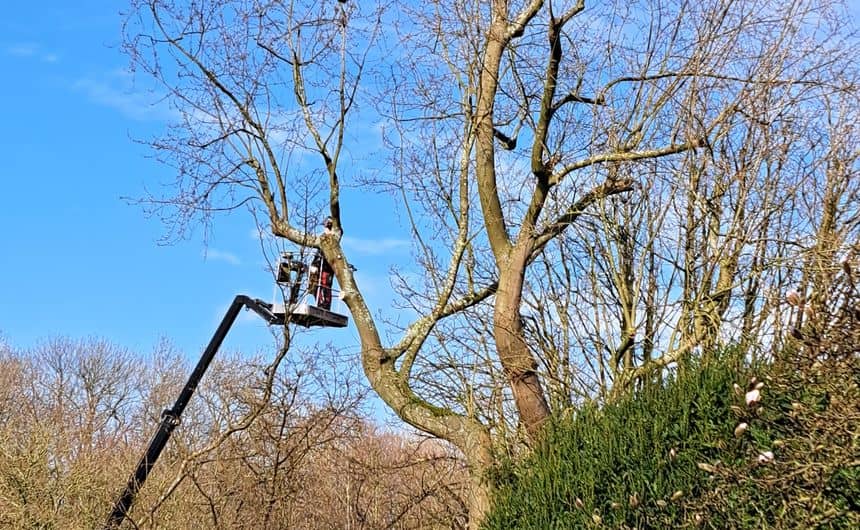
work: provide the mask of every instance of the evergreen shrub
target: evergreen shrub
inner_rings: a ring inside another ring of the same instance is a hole
[[[506,462],[494,471],[496,490],[494,507],[485,524],[486,529],[686,528],[860,528],[858,461],[860,410],[857,357],[850,355],[798,365],[781,364],[751,368],[744,365],[742,353],[736,351],[681,366],[662,380],[641,388],[616,402],[600,407],[592,403],[553,423],[529,457],[517,463]]]

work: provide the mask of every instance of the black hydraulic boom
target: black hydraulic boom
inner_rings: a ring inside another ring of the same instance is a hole
[[[167,409],[162,412],[160,424],[125,488],[115,503],[104,529],[111,530],[118,528],[127,515],[136,495],[144,483],[149,473],[165,446],[173,431],[180,422],[180,418],[190,399],[224,339],[237,317],[241,309],[245,307],[255,312],[271,325],[283,325],[286,317],[283,313],[273,312],[273,305],[265,302],[242,295],[237,295],[222,320],[172,408]]]

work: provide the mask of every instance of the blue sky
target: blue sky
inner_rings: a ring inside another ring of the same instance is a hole
[[[156,135],[165,124],[166,113],[151,105],[153,96],[135,85],[125,69],[128,61],[118,49],[121,20],[116,3],[92,0],[15,2],[5,6],[0,25],[0,68],[5,82],[0,83],[0,248],[0,337],[12,345],[26,348],[52,336],[101,337],[146,354],[164,336],[192,358],[205,345],[234,295],[241,293],[268,299],[274,292],[249,214],[244,211],[217,218],[206,245],[200,231],[189,240],[166,246],[157,243],[165,228],[157,219],[148,219],[139,207],[128,204],[122,197],[141,197],[145,185],[171,178],[170,170],[147,157],[149,148],[135,141]],[[387,266],[393,260],[408,260],[408,248],[391,224],[360,225],[362,214],[345,209],[352,236],[345,241],[360,268],[359,275],[376,310],[388,300]],[[234,328],[225,346],[251,353],[272,344],[264,323],[249,313]],[[315,337],[347,346],[356,343],[354,329],[339,331],[315,331]]]
[[[0,116],[0,337],[18,347],[29,347],[50,336],[101,337],[145,353],[164,336],[193,357],[207,341],[235,293],[268,298],[273,292],[250,216],[244,211],[218,218],[206,246],[199,231],[193,238],[165,247],[157,243],[165,228],[157,219],[147,219],[141,210],[121,198],[142,196],[144,184],[170,179],[170,170],[150,159],[148,147],[134,141],[158,134],[168,117],[163,107],[152,107],[153,96],[134,84],[126,71],[127,59],[119,52],[121,3],[94,0],[68,1],[48,0],[40,2],[8,2],[0,19]],[[386,208],[384,198],[362,195],[361,200],[343,201],[350,259],[360,268],[358,277],[373,310],[384,309],[391,297],[386,273],[391,262],[408,263],[409,255],[403,229],[392,219],[379,219]],[[234,329],[227,344],[248,352],[271,345],[264,323],[248,315]],[[342,331],[315,331],[315,337],[350,347],[357,342],[353,329]],[[850,0],[851,12],[860,12],[860,0]]]

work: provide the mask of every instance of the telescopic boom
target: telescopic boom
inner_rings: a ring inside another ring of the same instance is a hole
[[[225,315],[173,406],[162,412],[160,424],[147,449],[129,480],[124,490],[115,503],[104,529],[111,530],[117,529],[127,515],[136,495],[144,483],[150,471],[164,448],[174,429],[179,425],[181,416],[189,401],[220,346],[236,319],[243,306],[255,312],[271,325],[285,323],[285,314],[274,312],[271,304],[243,295],[237,295]]]

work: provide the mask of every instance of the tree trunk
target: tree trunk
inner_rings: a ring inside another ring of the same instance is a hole
[[[537,366],[524,338],[520,312],[524,276],[532,242],[527,220],[522,228],[527,234],[515,245],[511,244],[499,196],[496,179],[494,133],[494,103],[498,88],[501,57],[511,37],[507,20],[507,3],[493,2],[493,21],[487,33],[488,37],[483,57],[475,111],[476,176],[487,235],[500,274],[494,309],[494,337],[499,358],[509,382],[520,417],[531,439],[535,439],[549,414],[549,409],[536,370]]]
[[[468,499],[468,529],[473,530],[479,530],[491,508],[492,485],[488,473],[493,465],[492,448],[489,432],[482,427],[464,432],[465,437],[458,446],[463,452],[467,462],[470,481],[470,489]]]
[[[493,329],[498,355],[510,384],[515,402],[522,422],[532,440],[536,439],[550,412],[537,371],[537,364],[525,340],[520,313],[525,266],[528,254],[518,245],[512,253],[516,259],[511,259],[501,271],[494,309],[494,325]]]
[[[412,391],[407,382],[408,376],[398,371],[395,361],[382,344],[376,324],[357,287],[352,272],[344,258],[337,236],[325,235],[320,238],[320,246],[333,268],[344,295],[344,301],[349,309],[358,332],[361,345],[361,359],[364,372],[373,390],[401,419],[420,430],[436,436],[451,443],[461,451],[467,463],[470,480],[470,490],[468,496],[469,528],[477,530],[483,522],[490,507],[491,499],[491,485],[488,480],[487,473],[493,464],[491,439],[488,429],[475,418],[457,414],[449,409],[433,406]]]

